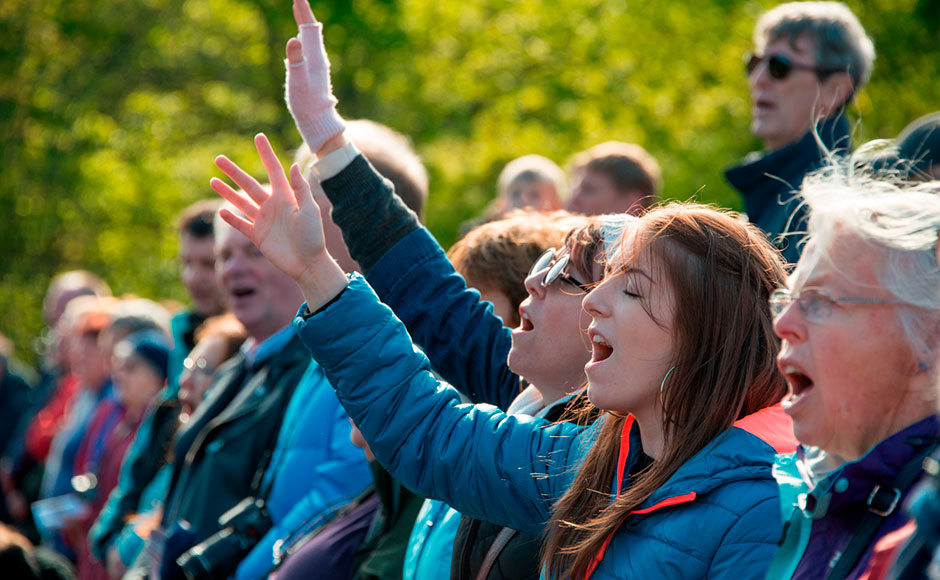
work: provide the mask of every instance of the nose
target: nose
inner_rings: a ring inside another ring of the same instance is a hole
[[[796,302],[790,302],[783,310],[773,321],[773,328],[778,337],[791,343],[805,340],[807,331],[804,318],[800,308]]]
[[[762,61],[749,73],[748,78],[749,84],[752,90],[756,88],[764,88],[772,81],[766,61]]]
[[[609,307],[607,302],[603,297],[610,283],[607,278],[591,290],[584,298],[582,302],[582,309],[594,318],[601,318],[609,315]]]
[[[544,298],[547,288],[542,286],[541,283],[545,275],[548,268],[543,268],[527,276],[524,282],[526,290],[530,297],[535,298]]]

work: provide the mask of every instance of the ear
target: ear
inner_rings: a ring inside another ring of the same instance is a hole
[[[846,72],[839,72],[828,75],[825,80],[820,83],[820,97],[818,107],[818,113],[821,117],[826,118],[838,114],[852,96],[854,91],[854,87],[851,76]]]

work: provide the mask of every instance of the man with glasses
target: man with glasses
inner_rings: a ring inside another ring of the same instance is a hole
[[[755,27],[753,53],[746,62],[751,99],[751,132],[763,142],[766,150],[750,154],[743,163],[726,171],[726,179],[742,194],[749,219],[764,230],[790,263],[796,263],[802,249],[802,232],[806,229],[805,212],[796,193],[805,175],[823,165],[828,152],[837,154],[851,151],[850,126],[843,113],[845,106],[870,77],[875,48],[858,20],[845,5],[837,2],[793,2],[781,5],[763,14]]]

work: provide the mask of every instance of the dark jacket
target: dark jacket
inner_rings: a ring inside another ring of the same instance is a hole
[[[490,580],[537,580],[540,576],[540,553],[542,542],[542,536],[529,534],[463,515],[460,522],[454,544],[451,562],[451,580],[475,580],[489,553],[492,549],[495,559],[486,578]],[[564,413],[567,405],[558,405],[551,408],[544,418],[555,423]],[[494,542],[500,538],[500,543],[494,547]]]
[[[99,559],[103,561],[112,542],[122,530],[130,517],[137,512],[143,492],[167,461],[169,448],[178,424],[179,404],[176,399],[163,399],[149,408],[135,439],[127,453],[121,467],[119,483],[111,492],[94,525],[89,532],[89,543],[92,553]]]
[[[850,152],[852,145],[848,122],[844,115],[821,121],[814,131],[808,132],[801,140],[771,152],[755,152],[746,157],[742,163],[725,171],[726,180],[742,194],[749,221],[765,231],[769,238],[782,252],[787,262],[796,263],[801,253],[806,230],[808,214],[798,193],[805,176],[825,164],[827,156],[817,141],[817,135],[827,151],[838,155]]]
[[[293,391],[310,362],[309,356],[297,336],[291,336],[286,345],[278,352],[249,364],[242,353],[220,367],[204,402],[200,405],[178,437],[174,449],[175,459],[162,523],[166,530],[176,521],[182,520],[189,523],[193,532],[190,545],[195,545],[219,530],[218,519],[226,510],[253,494],[252,481],[274,447],[281,422]],[[168,549],[164,556],[164,564],[180,554],[170,554]],[[184,548],[168,538],[166,544]]]

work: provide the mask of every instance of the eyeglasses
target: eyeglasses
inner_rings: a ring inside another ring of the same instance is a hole
[[[779,317],[788,306],[794,302],[798,303],[801,312],[806,319],[811,322],[824,322],[831,314],[833,305],[837,303],[868,304],[888,304],[903,305],[903,302],[873,298],[839,297],[834,297],[825,290],[810,287],[804,289],[797,295],[793,295],[789,289],[780,288],[772,292],[768,300],[773,318]]]
[[[540,282],[541,287],[548,287],[559,279],[575,286],[583,292],[589,292],[590,288],[585,284],[579,281],[565,271],[570,261],[570,255],[566,254],[555,260],[555,249],[548,249],[536,260],[529,272],[529,277],[544,269],[549,268]]]
[[[195,359],[188,357],[183,362],[184,368],[188,371],[195,374],[196,373],[210,376],[215,373],[215,368],[208,364],[205,358]]]
[[[746,70],[748,75],[752,75],[754,71],[763,61],[767,61],[768,72],[773,79],[781,81],[786,79],[793,70],[803,70],[815,72],[820,79],[824,79],[826,76],[839,71],[831,69],[822,69],[809,65],[794,63],[791,58],[782,54],[775,53],[770,55],[760,56],[753,53],[748,53],[746,60]]]

